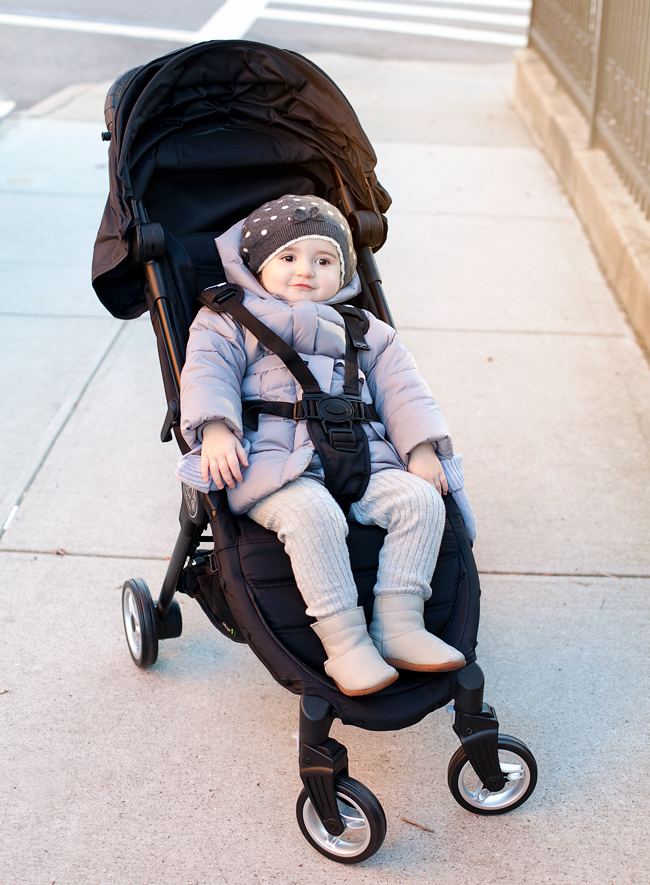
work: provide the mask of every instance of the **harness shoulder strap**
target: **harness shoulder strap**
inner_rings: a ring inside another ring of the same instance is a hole
[[[235,284],[223,283],[205,290],[196,298],[200,303],[217,313],[227,313],[255,336],[261,344],[279,357],[303,388],[305,398],[295,403],[268,401],[246,401],[243,405],[243,423],[252,429],[257,429],[260,412],[296,420],[307,419],[319,419],[318,400],[329,395],[323,392],[307,365],[293,348],[243,306],[244,290]],[[346,335],[344,390],[345,397],[351,400],[352,413],[350,417],[354,421],[377,421],[378,417],[374,405],[360,402],[357,349],[370,349],[363,338],[368,326],[368,319],[362,311],[350,305],[336,305],[344,320]]]
[[[239,286],[225,283],[205,290],[197,297],[201,303],[217,313],[226,312],[257,338],[262,345],[277,355],[284,363],[306,393],[315,394],[322,392],[317,380],[296,351],[279,336],[257,318],[242,303],[245,291]]]
[[[335,309],[340,313],[344,320],[346,327],[351,337],[355,349],[360,350],[369,350],[370,348],[365,339],[365,335],[369,327],[369,321],[365,312],[356,306],[345,304],[341,305],[334,305]]]

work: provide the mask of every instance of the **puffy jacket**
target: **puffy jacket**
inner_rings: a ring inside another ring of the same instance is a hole
[[[181,378],[181,430],[192,451],[180,459],[177,475],[185,482],[205,492],[209,489],[200,476],[200,450],[204,425],[222,419],[241,440],[249,459],[242,481],[226,491],[233,513],[247,512],[255,503],[305,473],[324,476],[304,421],[295,421],[261,413],[257,431],[242,426],[242,400],[298,401],[303,390],[279,358],[262,347],[257,339],[230,317],[202,307],[191,326],[186,359]],[[418,443],[432,442],[443,459],[452,459],[453,453],[449,430],[426,382],[417,370],[413,357],[400,342],[394,329],[368,313],[369,327],[365,337],[370,350],[357,352],[362,400],[373,403],[382,422],[363,423],[369,438],[372,473],[387,468],[405,469],[409,454]],[[344,321],[332,304],[349,302],[360,291],[358,276],[332,299],[321,303],[306,301],[291,303],[266,291],[243,264],[239,252],[241,222],[216,240],[228,281],[245,288],[244,306],[300,353],[323,390],[337,396],[343,393],[345,341]]]

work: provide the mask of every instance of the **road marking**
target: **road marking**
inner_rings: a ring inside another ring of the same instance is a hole
[[[486,6],[490,9],[519,9],[525,12],[530,12],[531,8],[531,0],[501,0],[500,4],[497,0],[415,0],[416,3],[443,3],[447,6]],[[322,6],[328,6],[328,3],[323,2]]]
[[[29,15],[0,13],[0,24],[46,29],[129,37],[139,39],[158,40],[189,45],[201,41],[215,39],[238,39],[244,36],[266,6],[267,0],[227,0],[200,30],[196,31],[131,25],[105,21],[88,21],[74,18],[52,17]]]
[[[445,39],[519,47],[527,45],[526,35],[488,30],[458,27],[395,19],[386,19],[308,11],[305,6],[391,14],[396,14],[452,20],[525,27],[529,23],[527,17],[493,12],[485,13],[475,10],[455,10],[448,7],[466,5],[524,10],[529,9],[528,0],[457,0],[445,0],[446,6],[403,4],[370,0],[324,0],[319,4],[314,0],[288,0],[288,4],[303,7],[294,9],[268,8],[268,0],[227,0],[202,28],[196,31],[132,25],[103,21],[86,21],[81,19],[0,13],[0,25],[7,25],[164,41],[186,45],[212,39],[237,39],[243,37],[257,19],[261,19],[435,37]]]
[[[527,35],[485,30],[455,27],[389,19],[379,19],[303,11],[271,8],[267,7],[260,16],[262,19],[368,30],[436,37],[444,39],[520,47],[526,47],[528,40]]]
[[[504,13],[484,12],[475,10],[455,9],[446,7],[425,5],[420,6],[391,2],[373,2],[373,0],[280,0],[283,6],[316,7],[323,9],[334,9],[391,15],[412,16],[486,24],[492,24],[520,28],[527,28],[529,23],[529,16]],[[266,17],[263,12],[260,17]]]
[[[195,35],[196,41],[200,41],[216,39],[241,39],[260,16],[267,4],[268,0],[227,0]]]
[[[483,7],[505,9],[515,9],[530,12],[531,8],[531,0],[499,0],[469,0],[441,0],[447,5],[467,5],[475,7]],[[416,2],[437,2],[437,0],[416,0]]]
[[[198,32],[153,27],[139,26],[99,21],[87,21],[69,18],[58,18],[0,13],[0,25],[13,25],[17,26],[108,35],[113,36],[123,36],[144,39],[159,40],[184,44],[188,44],[196,41]]]
[[[10,114],[16,105],[15,101],[8,100],[4,100],[0,99],[0,119]]]

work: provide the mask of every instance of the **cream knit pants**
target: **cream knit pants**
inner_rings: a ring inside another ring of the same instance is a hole
[[[344,514],[321,482],[311,477],[301,476],[259,502],[248,511],[248,517],[277,534],[290,558],[297,585],[307,605],[307,614],[319,620],[357,607],[357,590],[352,574],[346,540],[348,525]],[[432,485],[406,471],[387,469],[371,475],[368,487],[362,499],[351,506],[349,518],[364,525],[374,524],[388,530],[380,553],[375,595],[415,595],[427,600],[431,594],[430,583],[439,551],[445,520],[445,509],[441,496]]]

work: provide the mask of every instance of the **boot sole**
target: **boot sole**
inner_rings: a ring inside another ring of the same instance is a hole
[[[395,682],[398,678],[400,674],[396,673],[379,685],[370,688],[357,690],[348,690],[344,688],[335,680],[334,681],[338,689],[347,696],[361,696],[375,693]]]
[[[391,658],[385,658],[385,662],[398,669],[420,672],[448,672],[460,669],[466,665],[466,661],[458,662],[448,662],[437,665],[416,664]]]

